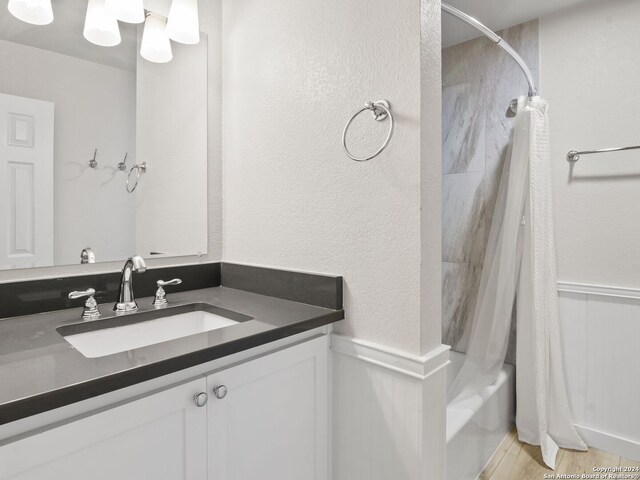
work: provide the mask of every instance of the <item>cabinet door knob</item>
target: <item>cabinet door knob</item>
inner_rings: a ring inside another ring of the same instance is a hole
[[[223,399],[226,397],[228,390],[226,386],[224,385],[220,385],[213,388],[213,390],[214,394],[217,399]]]
[[[208,398],[208,397],[207,393],[203,392],[202,392],[195,395],[194,396],[194,401],[196,406],[199,407],[203,407],[207,404]]]

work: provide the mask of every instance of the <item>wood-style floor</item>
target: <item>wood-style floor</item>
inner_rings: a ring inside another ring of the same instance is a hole
[[[558,454],[556,471],[554,472],[545,466],[541,458],[540,448],[518,442],[515,427],[505,439],[479,478],[479,480],[543,480],[545,475],[594,473],[593,467],[640,467],[640,462],[627,459],[599,450],[590,448],[588,452],[581,452],[561,449]]]

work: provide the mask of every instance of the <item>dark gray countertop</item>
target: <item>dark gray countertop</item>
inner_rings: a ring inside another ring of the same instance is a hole
[[[168,294],[170,307],[202,302],[249,316],[254,319],[216,330],[141,348],[98,358],[86,358],[66,341],[56,329],[60,326],[82,322],[80,308],[9,318],[0,320],[0,425],[145,381],[328,324],[344,318],[344,311],[314,306],[223,287]],[[141,312],[154,310],[151,304],[152,298],[137,299]],[[104,318],[112,316],[113,303],[99,305]]]

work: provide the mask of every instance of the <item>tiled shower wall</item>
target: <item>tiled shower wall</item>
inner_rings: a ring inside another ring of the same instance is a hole
[[[508,111],[511,100],[527,93],[528,87],[524,75],[515,62],[502,50],[483,37],[443,49],[443,151],[442,155],[443,187],[442,205],[443,225],[442,279],[443,285],[443,342],[452,346],[454,350],[464,352],[466,347],[465,327],[471,322],[481,275],[484,256],[503,164],[506,156],[513,120]],[[523,58],[532,70],[536,81],[539,76],[538,21],[536,20],[498,32]],[[507,362],[515,363],[515,336],[512,330]]]

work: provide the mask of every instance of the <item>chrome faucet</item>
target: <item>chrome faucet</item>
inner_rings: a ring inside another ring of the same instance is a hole
[[[133,272],[143,273],[146,269],[146,265],[142,257],[136,255],[128,259],[125,264],[122,273],[118,297],[118,301],[114,306],[114,310],[118,313],[136,311],[138,307],[134,297],[133,286]]]

